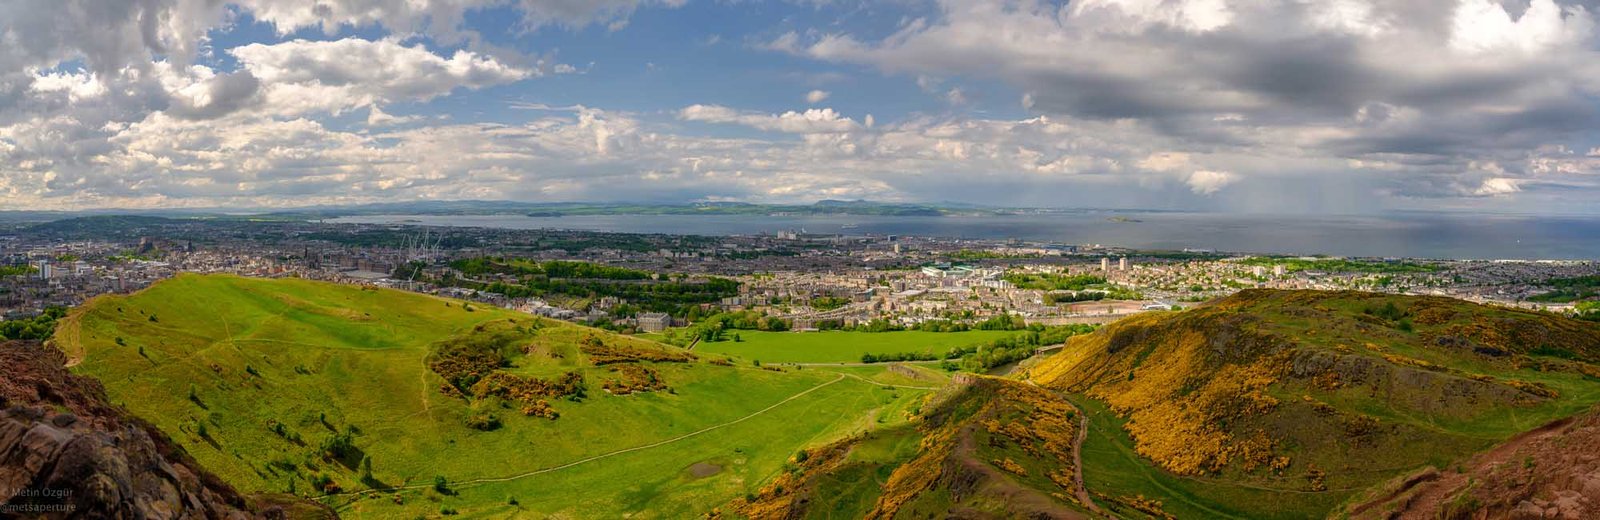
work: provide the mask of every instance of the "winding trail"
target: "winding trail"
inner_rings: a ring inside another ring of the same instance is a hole
[[[1072,478],[1074,487],[1074,493],[1082,504],[1093,513],[1102,517],[1115,519],[1115,517],[1097,505],[1088,491],[1083,479],[1082,447],[1086,439],[1090,424],[1086,413],[1055,390],[1046,389],[1055,394],[1066,404],[1074,410],[1074,414],[1079,418],[1079,427],[1072,446],[1074,473]],[[1030,385],[1041,388],[1034,380],[1026,378],[1025,382]]]
[[[1110,518],[1115,518],[1109,513],[1099,508],[1088,491],[1084,482],[1081,451],[1088,433],[1089,421],[1083,410],[1069,402],[1067,404],[1073,408],[1080,419],[1080,425],[1072,449],[1074,460],[1074,471],[1073,480],[1075,488],[1075,493],[1081,502],[1092,512]]]
[[[891,388],[898,388],[922,390],[938,390],[944,387],[917,386],[889,384],[870,380],[855,374],[843,373],[840,376],[853,378],[877,386]]]

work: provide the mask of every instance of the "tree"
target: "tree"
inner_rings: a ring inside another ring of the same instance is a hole
[[[448,495],[452,493],[448,486],[448,482],[444,476],[440,475],[434,477],[433,485],[433,489],[439,493]]]
[[[372,475],[371,460],[370,456],[363,456],[360,467],[361,469],[361,481],[370,483],[374,480]]]

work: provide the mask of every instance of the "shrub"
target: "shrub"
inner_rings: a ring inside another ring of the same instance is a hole
[[[433,482],[433,489],[439,493],[448,495],[451,494],[447,479],[443,476],[435,476]]]
[[[486,412],[477,412],[468,417],[467,421],[467,425],[472,428],[482,431],[492,431],[498,429],[502,425],[500,420],[496,415]]]
[[[347,430],[346,432],[333,434],[326,438],[320,446],[324,460],[339,460],[344,459],[358,452],[354,442],[354,435],[353,430]]]

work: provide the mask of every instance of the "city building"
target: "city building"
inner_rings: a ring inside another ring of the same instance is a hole
[[[656,312],[654,313],[640,313],[637,318],[637,323],[640,330],[646,332],[660,332],[668,328],[672,325],[672,319],[668,314]]]

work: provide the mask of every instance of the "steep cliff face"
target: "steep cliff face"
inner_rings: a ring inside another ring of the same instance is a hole
[[[101,385],[95,380],[70,374],[64,366],[65,356],[53,348],[33,342],[0,342],[0,505],[0,517],[47,518],[208,519],[287,518],[331,518],[335,515],[319,506],[287,497],[243,496],[202,469],[191,458],[155,428],[107,403]]]

